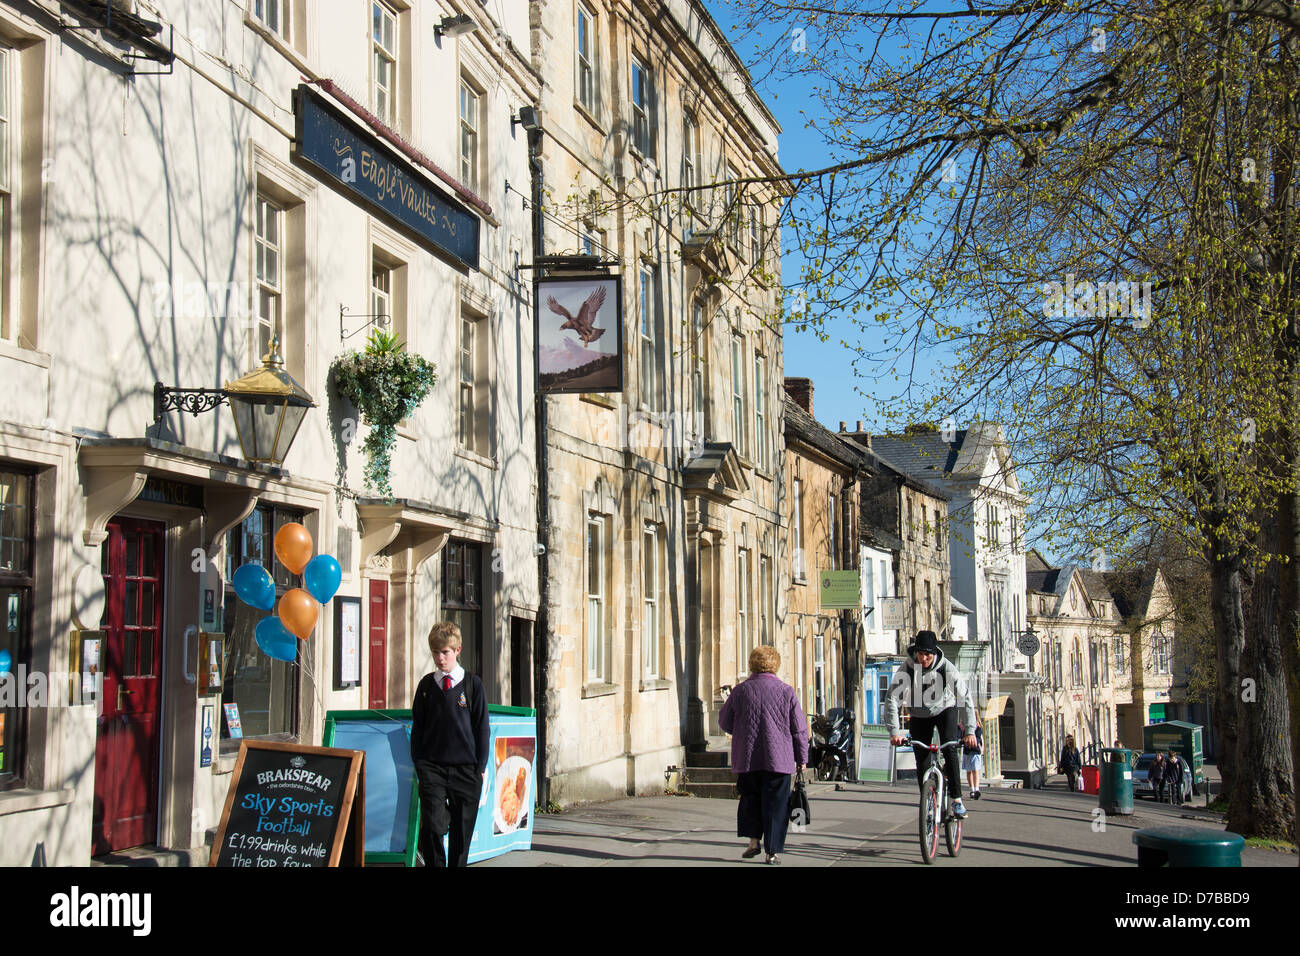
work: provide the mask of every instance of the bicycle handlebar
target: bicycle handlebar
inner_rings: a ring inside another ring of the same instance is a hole
[[[916,742],[909,736],[903,739],[905,741],[898,746],[919,746],[926,747],[933,753],[941,750],[950,746],[957,746],[962,744],[962,739],[936,744],[920,744]]]

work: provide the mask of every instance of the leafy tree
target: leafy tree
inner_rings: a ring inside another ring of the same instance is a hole
[[[906,383],[901,414],[910,420],[950,417],[1004,420],[1043,525],[1065,540],[1115,551],[1158,533],[1183,535],[1209,569],[1224,773],[1244,832],[1275,834],[1294,821],[1294,753],[1287,755],[1286,733],[1258,738],[1289,705],[1279,679],[1259,682],[1258,711],[1245,711],[1237,678],[1249,668],[1274,667],[1289,685],[1290,727],[1300,706],[1300,500],[1296,485],[1300,440],[1292,414],[1300,398],[1296,222],[1297,60],[1300,13],[1274,2],[1058,2],[1027,0],[936,8],[871,0],[738,0],[755,35],[770,35],[772,22],[790,28],[766,53],[773,71],[811,77],[828,121],[818,125],[830,158],[824,169],[793,174],[804,187],[789,224],[805,252],[806,308],[794,322],[850,317],[883,346],[858,349],[858,365],[889,354],[896,373],[929,349],[956,355],[942,381]],[[1292,779],[1251,795],[1244,787]],[[796,27],[808,47],[788,43]]]

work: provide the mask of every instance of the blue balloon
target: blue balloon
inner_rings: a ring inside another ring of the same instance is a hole
[[[319,603],[326,604],[331,600],[341,583],[341,568],[335,557],[322,553],[313,558],[305,567],[303,577],[305,587]]]
[[[297,639],[283,624],[276,615],[261,620],[255,628],[255,638],[259,648],[271,658],[286,662],[295,661],[297,654]]]
[[[7,650],[0,650],[0,675],[11,673],[12,661],[11,653]]]
[[[258,564],[249,563],[243,565],[234,572],[231,583],[238,597],[246,603],[259,610],[270,611],[275,605],[275,585],[268,571]]]

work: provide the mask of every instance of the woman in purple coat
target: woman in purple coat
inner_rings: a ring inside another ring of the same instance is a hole
[[[760,839],[765,845],[768,864],[779,864],[789,821],[788,803],[793,772],[804,769],[808,756],[808,736],[806,719],[794,690],[775,675],[782,659],[774,646],[757,646],[749,656],[750,677],[734,688],[719,713],[720,728],[732,735],[731,770],[738,775],[737,786],[740,796],[738,811],[738,835],[750,839],[742,858],[752,858],[760,852]]]

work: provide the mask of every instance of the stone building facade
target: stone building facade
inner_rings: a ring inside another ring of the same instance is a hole
[[[985,732],[999,731],[990,773],[1028,780],[1042,773],[1043,735],[1041,685],[1030,676],[1027,657],[1018,649],[1017,640],[1025,627],[1025,556],[1023,539],[1028,498],[1022,491],[1001,425],[984,422],[969,428],[945,432],[931,426],[918,426],[901,435],[871,437],[874,453],[908,475],[938,486],[950,496],[947,526],[953,597],[970,610],[969,638],[988,647],[982,661],[965,665],[979,677],[976,690],[984,704]]]
[[[1041,650],[1031,658],[1031,671],[1043,678],[1043,758],[1046,768],[1055,769],[1066,735],[1072,735],[1087,764],[1095,762],[1098,748],[1112,746],[1117,733],[1116,694],[1121,675],[1113,655],[1113,640],[1119,621],[1115,606],[1101,574],[1073,565],[1052,569],[1035,550],[1027,554],[1027,608],[1029,625],[1037,634]]]
[[[862,602],[853,610],[822,608],[818,572],[856,570],[857,560],[859,482],[867,477],[866,459],[856,447],[814,421],[810,410],[787,396],[785,412],[785,470],[790,491],[787,518],[792,565],[787,594],[787,616],[778,629],[782,657],[791,661],[792,682],[807,713],[825,714],[831,708],[848,708],[861,713],[858,689],[861,682],[858,626],[862,615]],[[802,388],[805,380],[790,380],[797,384],[789,391],[811,403],[811,383]]]
[[[785,497],[781,450],[782,358],[779,305],[778,197],[770,189],[737,181],[779,175],[776,121],[755,93],[744,68],[699,0],[614,3],[603,0],[538,0],[529,4],[534,68],[546,76],[541,95],[542,252],[599,257],[622,278],[624,391],[547,397],[550,553],[547,590],[551,624],[544,667],[547,771],[557,803],[661,790],[665,766],[681,763],[685,749],[717,736],[723,688],[746,676],[748,650],[777,634],[790,563],[782,532]]]
[[[514,267],[530,239],[530,218],[504,187],[528,179],[528,153],[508,122],[520,104],[539,100],[543,73],[529,57],[528,7],[453,0],[408,5],[379,0],[147,3],[105,25],[102,4],[68,1],[0,6],[4,302],[0,330],[0,505],[4,511],[5,650],[28,672],[75,673],[98,650],[103,681],[99,703],[5,709],[0,787],[0,865],[86,864],[93,853],[146,843],[176,849],[200,847],[219,818],[236,753],[222,705],[238,704],[246,736],[319,744],[326,710],[408,706],[416,680],[432,666],[425,637],[433,620],[454,616],[466,633],[466,664],[482,674],[492,703],[527,702],[529,661],[514,654],[537,612],[531,303]],[[364,341],[376,315],[438,370],[430,397],[398,429],[389,498],[362,481],[364,425],[332,386],[331,363]],[[256,615],[233,595],[232,570],[251,560],[266,563],[281,590],[298,583],[270,554],[275,529],[296,520],[343,566],[343,583],[293,663],[271,662],[251,640]],[[153,385],[218,388],[256,367],[275,335],[288,371],[315,400],[281,469],[248,463],[226,407],[199,416],[153,415]],[[222,690],[195,681],[201,634],[226,637]],[[447,225],[409,216],[435,209],[463,228],[452,242]],[[346,603],[359,609],[348,644],[337,622]],[[303,129],[327,121],[334,134],[314,142]],[[455,36],[435,30],[448,14],[461,17]]]
[[[1170,713],[1172,687],[1177,666],[1175,642],[1177,615],[1167,580],[1159,567],[1106,573],[1102,576],[1115,604],[1116,626],[1112,641],[1112,656],[1117,669],[1116,703],[1117,715],[1117,735],[1128,748],[1139,749],[1143,746],[1143,727],[1177,715]]]
[[[902,543],[895,553],[894,577],[898,596],[904,597],[907,610],[907,628],[899,634],[895,653],[903,653],[912,636],[921,630],[933,630],[942,640],[950,639],[952,627],[951,603],[952,585],[949,549],[948,507],[951,496],[936,486],[908,474],[872,452],[871,435],[860,430],[840,435],[862,446],[872,467],[872,477],[864,481],[861,494],[862,523],[865,527],[885,532]]]

